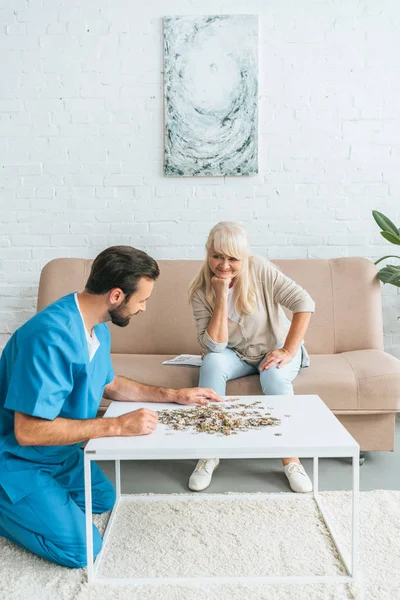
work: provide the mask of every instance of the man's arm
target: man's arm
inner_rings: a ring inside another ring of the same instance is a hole
[[[138,402],[142,401],[147,402],[189,404],[207,404],[211,401],[221,401],[221,399],[213,390],[206,388],[188,388],[176,389],[166,388],[148,385],[137,382],[122,376],[116,376],[113,381],[104,388],[104,397],[111,400],[134,402]]]
[[[150,434],[156,427],[158,420],[156,412],[143,408],[114,418],[102,418],[75,420],[58,417],[53,420],[44,419],[16,411],[14,418],[14,428],[16,439],[21,446],[32,446],[39,445],[44,446],[71,445],[95,438],[118,436],[133,436]]]
[[[14,428],[17,441],[21,446],[40,445],[46,446],[57,445],[70,445],[91,439],[103,437],[148,435],[156,428],[158,420],[157,413],[147,408],[142,408],[114,418],[102,418],[75,420],[57,417],[53,420],[44,419],[16,411],[15,415]],[[211,401],[223,401],[212,389],[198,388],[173,389],[151,386],[136,382],[124,377],[116,376],[112,382],[105,387],[104,396],[109,399],[122,401],[173,402],[180,404],[207,404]]]
[[[107,399],[119,401],[154,402],[162,403],[175,402],[177,390],[143,384],[122,376],[117,375],[112,382],[105,387],[103,395]]]
[[[21,446],[38,445],[70,445],[101,437],[148,435],[156,428],[158,420],[157,413],[149,409],[142,408],[114,418],[102,418],[75,420],[57,417],[53,420],[44,419],[16,411],[15,415],[14,428],[17,441]],[[180,404],[207,404],[211,401],[223,401],[213,390],[205,388],[192,388],[174,389],[145,385],[121,376],[116,376],[112,382],[104,388],[104,397],[113,400],[137,402],[141,401],[166,403],[171,401]]]

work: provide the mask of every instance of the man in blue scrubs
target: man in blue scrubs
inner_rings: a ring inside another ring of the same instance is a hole
[[[130,436],[151,434],[157,424],[157,414],[152,410],[140,409],[117,418],[101,419],[96,417],[102,396],[115,400],[206,404],[220,399],[212,390],[197,388],[176,390],[145,385],[120,376],[114,376],[110,356],[110,332],[105,322],[110,321],[119,326],[126,326],[133,315],[145,310],[159,272],[158,264],[145,253],[128,246],[116,246],[105,250],[95,259],[84,292],[67,295],[41,311],[15,332],[5,347],[0,360],[0,535],[48,560],[70,567],[82,567],[86,565],[84,478],[82,443],[88,439],[109,436]],[[92,462],[92,484],[93,512],[100,513],[110,510],[115,502],[114,488],[97,465]],[[95,526],[93,530],[95,555],[101,550],[102,539]]]

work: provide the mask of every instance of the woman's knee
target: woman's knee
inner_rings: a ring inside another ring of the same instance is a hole
[[[200,373],[206,373],[211,371],[216,373],[221,376],[226,377],[228,376],[227,369],[227,363],[226,358],[223,353],[213,352],[208,352],[204,357],[200,369]]]
[[[209,353],[205,354],[202,360],[202,367],[207,366],[212,366],[216,365],[218,366],[222,365],[225,361],[225,353],[223,352],[207,352]]]
[[[260,381],[262,389],[264,395],[289,395],[294,393],[292,384],[290,380],[275,366],[260,372]]]

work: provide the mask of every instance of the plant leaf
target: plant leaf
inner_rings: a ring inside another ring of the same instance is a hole
[[[385,256],[381,258],[376,261],[375,262],[374,264],[376,265],[383,260],[384,260],[391,257],[400,259],[400,256],[392,255],[388,255],[386,256]]]
[[[386,281],[386,283],[393,283],[397,281],[400,283],[400,270],[399,272],[391,275]]]
[[[400,279],[394,282],[391,282],[390,285],[393,285],[400,288]],[[386,283],[388,283],[387,281]]]
[[[398,228],[394,225],[394,223],[383,214],[377,211],[372,211],[372,214],[375,220],[378,225],[384,232],[391,233],[398,236],[399,232]]]
[[[394,265],[386,265],[385,269],[389,272],[392,273],[397,272],[397,271],[399,267]]]
[[[388,241],[394,244],[399,245],[400,245],[400,237],[398,234],[396,235],[392,233],[384,231],[380,231],[381,235]]]
[[[400,267],[395,267],[391,265],[388,265],[382,269],[378,273],[378,277],[384,284],[388,283],[400,287]]]

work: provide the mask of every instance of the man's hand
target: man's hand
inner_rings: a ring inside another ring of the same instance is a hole
[[[158,421],[158,416],[156,412],[146,408],[142,408],[117,417],[117,421],[119,427],[117,436],[138,436],[151,434],[156,428]]]
[[[183,388],[176,391],[176,397],[174,401],[175,403],[183,405],[189,405],[194,404],[207,405],[211,402],[221,402],[224,400],[216,394],[212,389],[206,388]]]
[[[211,283],[217,297],[226,296],[228,295],[229,287],[229,286],[231,282],[231,278],[220,278],[216,276],[212,276]]]
[[[277,368],[281,368],[285,365],[289,363],[293,360],[293,356],[285,347],[280,349],[276,349],[267,353],[265,357],[260,365],[259,370],[262,371],[277,365]]]

